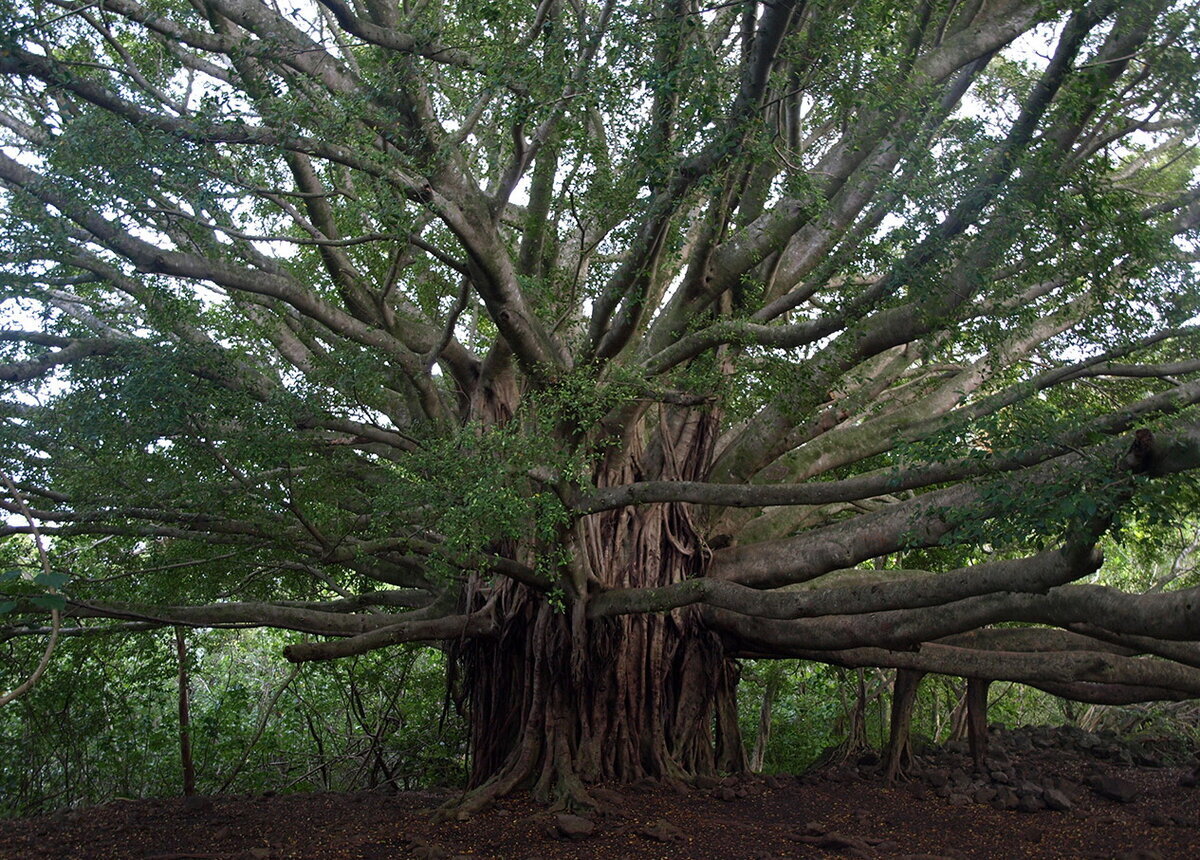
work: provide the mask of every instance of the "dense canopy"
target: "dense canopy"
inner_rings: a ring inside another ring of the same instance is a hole
[[[1200,446],[1197,130],[1200,19],[1195,2],[996,0],[696,3],[691,0],[459,0],[15,0],[0,10],[0,459],[10,567],[0,598],[2,635],[46,633],[49,609],[67,633],[107,626],[273,626],[302,632],[286,657],[316,661],[418,640],[451,650],[454,691],[472,719],[473,772],[480,802],[520,784],[581,800],[590,780],[685,777],[744,765],[732,709],[738,657],[788,657],[1025,681],[1086,702],[1200,696],[1200,593],[1192,582],[1089,585],[1106,545],[1159,534],[1195,513]],[[28,538],[32,531],[51,552],[42,574]]]

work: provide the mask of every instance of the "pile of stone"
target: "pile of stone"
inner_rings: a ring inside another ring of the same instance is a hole
[[[1121,774],[1121,770],[1179,765],[1185,751],[1175,744],[1121,738],[1111,732],[1091,732],[1072,726],[1034,726],[1008,730],[1001,726],[989,727],[988,754],[982,770],[976,771],[970,760],[966,741],[955,741],[938,748],[926,748],[916,755],[903,774],[911,790],[918,795],[932,794],[953,806],[984,804],[1000,809],[1027,812],[1072,810],[1090,795],[1122,803],[1133,803],[1140,795],[1138,783]],[[876,754],[867,753],[851,764],[828,768],[809,777],[841,782],[857,779],[878,779],[883,767]],[[1179,782],[1184,786],[1196,786],[1200,779],[1200,765],[1192,758],[1194,769]]]

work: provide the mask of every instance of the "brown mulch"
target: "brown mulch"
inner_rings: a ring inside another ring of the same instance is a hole
[[[434,823],[431,810],[454,796],[435,792],[231,796],[183,799],[117,800],[101,806],[37,818],[0,822],[0,858],[138,858],[142,860],[225,860],[414,858],[440,860],[459,857],[528,860],[539,858],[732,858],[751,860],[800,857],[1103,858],[1200,858],[1200,788],[1186,787],[1191,769],[1095,761],[1074,751],[1032,750],[1025,753],[1037,775],[1059,786],[1072,801],[1069,810],[1004,810],[999,800],[966,803],[923,775],[944,767],[945,760],[925,762],[911,780],[889,785],[871,767],[833,766],[804,777],[732,777],[682,792],[655,785],[603,787],[595,792],[603,810],[586,814],[586,820],[562,819],[519,795],[464,821]],[[1092,785],[1099,776],[1121,777],[1138,795],[1127,803],[1105,797]]]

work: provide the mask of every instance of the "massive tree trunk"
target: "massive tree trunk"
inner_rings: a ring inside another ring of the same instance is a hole
[[[491,588],[480,583],[476,602],[492,601],[500,623],[495,639],[463,641],[456,649],[471,736],[471,785],[476,789],[466,806],[478,806],[514,788],[529,786],[537,797],[572,804],[588,804],[587,783],[629,782],[645,778],[687,781],[698,775],[743,770],[746,765],[736,717],[737,664],[726,658],[720,636],[705,627],[695,606],[660,614],[633,614],[590,620],[585,612],[589,596],[605,589],[661,587],[704,575],[710,557],[687,504],[665,503],[602,513],[584,520],[568,539],[576,568],[573,592],[547,597],[508,579]],[[626,482],[650,470],[684,480],[698,480],[711,460],[713,415],[681,412],[663,416],[649,445],[636,440],[598,467],[601,485]]]
[[[586,784],[603,781],[629,782],[646,777],[685,781],[696,775],[743,768],[735,721],[716,718],[720,710],[729,708],[735,690],[736,668],[725,659],[719,638],[698,625],[694,613],[683,611],[665,616],[638,616],[584,623],[583,631],[572,630],[570,614],[515,593],[508,598],[513,606],[497,642],[472,641],[462,649],[472,746],[471,784],[478,789],[478,804],[516,788],[528,785],[538,798],[587,803]]]

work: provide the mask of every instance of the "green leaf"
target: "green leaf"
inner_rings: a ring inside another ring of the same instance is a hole
[[[43,572],[37,574],[34,579],[34,583],[53,589],[61,589],[71,578],[69,574],[58,572],[53,572],[47,573]]]
[[[11,612],[16,608],[17,604],[15,601],[4,601],[0,603],[0,616]]]
[[[54,594],[36,596],[31,598],[31,602],[38,607],[49,610],[60,610],[64,609],[66,605],[66,601],[63,596]]]

